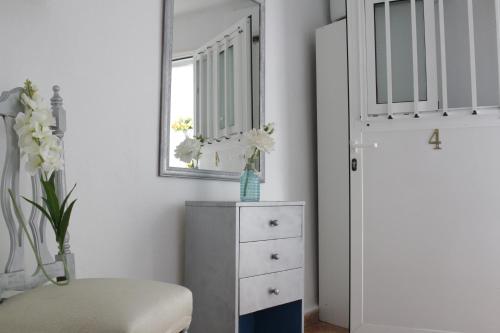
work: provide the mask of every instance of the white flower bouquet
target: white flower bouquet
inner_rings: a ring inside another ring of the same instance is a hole
[[[179,117],[171,126],[171,127],[174,131],[179,132],[187,133],[188,130],[192,130],[193,128],[193,122],[192,118],[188,117],[187,118]]]
[[[24,107],[24,112],[19,113],[16,118],[14,127],[19,139],[19,147],[22,155],[27,157],[26,167],[29,174],[36,175],[40,169],[47,180],[55,171],[62,170],[64,163],[62,156],[62,146],[58,137],[53,134],[52,126],[55,126],[55,120],[49,108],[45,105],[36,88],[28,79],[25,83],[24,89],[20,96],[20,102]]]
[[[65,281],[54,281],[45,270],[43,264],[29,232],[21,210],[15,199],[13,191],[9,190],[16,216],[20,223],[34,252],[38,267],[49,281],[57,285],[64,285],[69,283],[69,276],[64,254],[64,243],[72,212],[76,199],[69,203],[69,198],[76,185],[61,202],[57,194],[56,181],[56,172],[63,169],[64,165],[63,156],[63,149],[61,141],[53,132],[53,126],[55,126],[55,120],[51,112],[39,94],[37,88],[27,79],[19,99],[24,108],[24,112],[19,113],[16,118],[14,128],[18,136],[18,144],[22,157],[26,159],[26,168],[28,173],[35,177],[39,176],[44,191],[43,204],[24,198],[39,210],[50,223],[54,231],[58,249],[58,254],[62,257],[65,271]]]
[[[244,145],[245,149],[244,157],[245,165],[244,170],[240,178],[240,197],[241,201],[260,201],[260,177],[258,176],[257,163],[259,161],[261,153],[269,153],[274,149],[275,141],[271,135],[274,133],[274,124],[271,123],[262,127],[262,129],[253,129],[243,134],[242,144]]]
[[[184,141],[181,142],[175,149],[175,157],[182,161],[182,162],[187,163],[188,167],[193,168],[197,168],[199,160],[202,154],[202,146],[204,139],[199,136],[194,138],[186,137]]]
[[[269,124],[265,125],[260,129],[252,129],[244,133],[242,142],[245,148],[244,158],[245,162],[245,170],[250,170],[257,171],[257,167],[256,164],[260,157],[260,153],[270,153],[274,149],[275,141],[273,137],[271,136],[275,131],[273,122]]]

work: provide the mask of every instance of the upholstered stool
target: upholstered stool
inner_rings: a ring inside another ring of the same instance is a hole
[[[158,282],[126,279],[78,279],[72,281],[69,285],[61,287],[50,285],[37,288],[23,293],[6,300],[0,306],[0,331],[12,333],[177,333],[186,331],[191,321],[192,311],[192,293],[187,289],[180,286]]]

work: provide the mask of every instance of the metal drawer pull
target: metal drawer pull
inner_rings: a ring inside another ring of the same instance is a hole
[[[271,259],[274,260],[279,260],[280,258],[278,253],[274,253],[272,254],[271,255]]]
[[[280,290],[276,288],[271,288],[269,291],[270,294],[278,296],[280,294]]]
[[[275,227],[279,226],[279,221],[275,219],[274,219],[270,221],[269,224],[271,227]]]

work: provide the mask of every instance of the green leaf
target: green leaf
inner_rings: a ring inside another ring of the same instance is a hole
[[[56,232],[56,228],[54,222],[51,217],[50,215],[44,207],[33,201],[25,197],[22,198],[37,208],[47,219],[50,223],[54,231],[55,232]]]
[[[71,190],[67,195],[65,199],[64,199],[60,209],[60,212],[64,212],[66,208],[67,201],[68,201],[72,193],[76,187],[76,183]]]
[[[44,200],[46,204],[55,225],[57,226],[61,219],[61,213],[59,203],[59,201],[54,183],[55,179],[53,174],[48,181],[41,180],[42,185],[44,189],[46,197]]]
[[[60,227],[57,233],[56,237],[56,241],[61,245],[64,243],[64,239],[69,225],[71,215],[73,207],[77,200],[75,200],[71,202],[71,203],[68,207],[68,208],[63,214],[63,216],[61,220]]]
[[[49,221],[51,221],[51,217],[44,207],[33,201],[23,196],[22,198],[34,206],[40,211],[41,211]]]
[[[42,199],[44,202],[50,216],[50,220],[51,220],[54,226],[54,229],[57,230],[60,220],[58,217],[59,212],[57,208],[55,212],[54,209],[54,207],[50,205],[47,199],[43,197],[42,198]]]

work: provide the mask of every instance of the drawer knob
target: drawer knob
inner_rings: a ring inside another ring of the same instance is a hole
[[[277,297],[280,293],[280,290],[276,288],[271,288],[269,291],[269,293],[272,295],[276,295]]]
[[[270,221],[269,224],[271,227],[275,227],[279,226],[279,221],[275,219],[274,219]]]
[[[279,260],[280,258],[280,257],[278,253],[275,253],[271,254],[271,259],[274,260]]]

